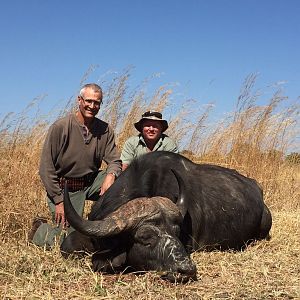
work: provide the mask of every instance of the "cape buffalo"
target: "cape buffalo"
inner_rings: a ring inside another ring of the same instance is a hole
[[[255,180],[245,177],[234,170],[218,166],[205,164],[197,164],[178,154],[167,152],[155,152],[144,155],[133,161],[98,202],[92,208],[87,221],[77,215],[69,200],[68,193],[65,191],[65,211],[68,221],[77,231],[72,232],[65,240],[61,247],[62,253],[67,255],[80,251],[92,252],[92,262],[94,271],[117,271],[129,267],[137,271],[148,270],[156,270],[165,272],[166,278],[170,280],[185,280],[196,277],[196,268],[190,257],[190,253],[197,250],[226,249],[241,249],[250,242],[268,237],[272,222],[271,214],[264,203],[262,190]]]

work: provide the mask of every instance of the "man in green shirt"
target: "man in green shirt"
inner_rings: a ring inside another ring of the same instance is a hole
[[[152,111],[148,111],[143,114],[141,119],[136,123],[134,125],[136,129],[140,132],[139,135],[130,137],[124,144],[121,155],[122,165],[122,170],[125,170],[134,158],[152,151],[168,151],[178,153],[178,149],[177,146],[173,140],[165,134],[163,133],[168,127],[168,122],[162,118],[162,114],[160,112]]]
[[[65,217],[63,201],[63,190],[65,182],[67,182],[72,203],[78,214],[83,215],[85,199],[98,200],[113,183],[121,171],[121,161],[115,143],[114,133],[109,124],[95,117],[99,111],[102,101],[102,89],[96,84],[87,84],[81,89],[78,99],[78,110],[58,120],[50,126],[44,145],[42,152],[39,172],[46,191],[48,204],[55,227],[48,224],[42,218],[36,218],[33,223],[33,228],[29,234],[29,238],[35,245],[48,247],[52,246],[56,238],[61,235],[62,229],[66,229],[67,234],[74,230],[69,226]],[[107,164],[106,170],[100,171],[102,160]]]

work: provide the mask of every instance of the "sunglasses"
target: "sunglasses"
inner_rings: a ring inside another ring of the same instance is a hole
[[[142,118],[146,117],[150,117],[152,116],[156,117],[160,119],[162,119],[162,114],[158,112],[152,111],[149,111],[145,112],[142,116]]]

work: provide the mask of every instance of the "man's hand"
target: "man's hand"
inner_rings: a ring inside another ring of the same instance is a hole
[[[110,186],[114,183],[115,179],[115,175],[111,173],[108,173],[105,178],[101,187],[100,192],[100,196],[102,196]]]
[[[69,225],[66,219],[65,220],[64,206],[63,202],[61,202],[55,205],[55,221],[57,225],[58,226],[62,225],[63,228],[65,228],[69,226]]]

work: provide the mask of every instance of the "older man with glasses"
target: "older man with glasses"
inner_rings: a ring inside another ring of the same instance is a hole
[[[47,201],[53,220],[56,224],[55,228],[49,224],[42,218],[35,218],[32,229],[28,237],[30,241],[39,246],[51,247],[58,236],[63,237],[61,234],[62,229],[67,229],[67,234],[74,230],[69,227],[64,213],[63,198],[63,189],[66,181],[72,203],[78,214],[83,215],[85,199],[98,200],[113,183],[121,171],[121,161],[115,143],[114,133],[109,124],[95,117],[99,111],[102,100],[102,90],[98,85],[93,83],[84,85],[78,97],[78,110],[58,120],[50,126],[44,145],[41,157],[40,168],[40,176],[45,188],[47,195]],[[107,165],[106,170],[100,170],[103,159]]]
[[[168,151],[178,153],[178,149],[176,143],[169,137],[164,133],[168,126],[168,122],[162,118],[162,114],[160,112],[152,111],[148,111],[143,114],[141,119],[136,123],[134,125],[139,132],[137,136],[130,137],[125,143],[123,147],[121,155],[122,165],[122,170],[125,170],[134,158],[152,151]]]

